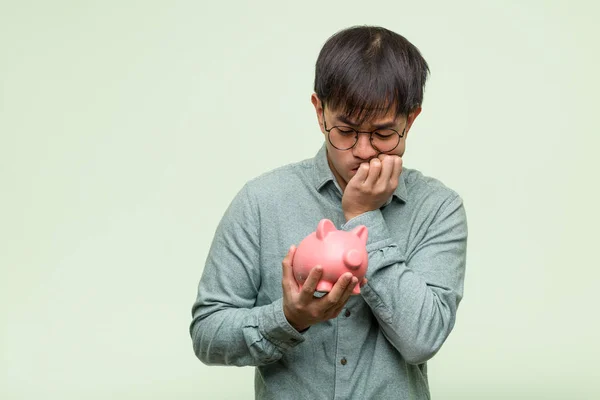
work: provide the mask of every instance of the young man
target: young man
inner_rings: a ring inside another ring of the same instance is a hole
[[[312,100],[325,143],[314,158],[279,168],[248,182],[231,203],[217,229],[199,285],[190,331],[196,355],[206,364],[256,366],[255,389],[258,399],[429,399],[426,361],[436,354],[454,326],[458,304],[462,297],[466,255],[467,223],[461,198],[454,191],[415,170],[401,168],[407,135],[420,112],[428,67],[417,48],[397,33],[378,27],[354,27],[337,33],[325,43],[316,63],[315,90]],[[338,228],[348,231],[360,225],[367,226],[369,263],[365,281],[359,283],[350,273],[344,274],[325,296],[314,292],[322,270],[315,266],[301,290],[292,276],[291,263],[295,247],[324,218],[331,219]],[[361,295],[349,296],[356,284],[361,285]]]

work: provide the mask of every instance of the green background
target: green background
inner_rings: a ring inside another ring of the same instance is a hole
[[[378,24],[401,33],[418,46],[432,67],[423,110],[409,135],[404,165],[438,178],[463,195],[468,213],[470,233],[465,295],[454,332],[429,365],[432,396],[437,399],[599,399],[598,366],[600,327],[598,315],[598,170],[599,16],[597,1],[305,1],[301,2],[113,1],[56,1],[0,1],[0,398],[11,399],[253,399],[253,368],[206,367],[194,357],[188,332],[190,310],[214,230],[230,200],[246,181],[277,166],[314,156],[323,141],[310,100],[316,56],[326,39],[337,30],[356,24]]]

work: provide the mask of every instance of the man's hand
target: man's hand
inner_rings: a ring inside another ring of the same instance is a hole
[[[397,187],[400,174],[402,170],[402,157],[395,155],[380,154],[377,158],[373,158],[369,163],[362,163],[355,175],[349,181],[344,191],[342,199],[342,208],[347,221],[357,216],[366,212],[378,209],[387,201]]]
[[[316,266],[311,270],[301,289],[294,278],[291,263],[296,249],[293,245],[282,262],[283,272],[282,286],[283,290],[283,303],[284,313],[288,321],[296,330],[301,331],[306,329],[311,325],[337,317],[345,305],[358,281],[350,272],[344,273],[335,284],[329,293],[319,298],[313,296],[322,274],[322,266]]]

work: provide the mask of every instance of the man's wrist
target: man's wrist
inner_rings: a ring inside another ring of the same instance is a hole
[[[295,324],[288,320],[288,321],[292,327],[298,331],[300,333],[302,333],[309,329],[310,325],[301,325]]]
[[[344,214],[347,222],[356,217],[365,213],[364,211],[362,212],[345,212]]]
[[[298,323],[294,321],[294,319],[290,317],[289,313],[285,307],[284,308],[284,315],[289,324],[300,333],[307,330],[310,326],[311,325],[303,325]]]
[[[345,218],[346,222],[350,221],[353,218],[357,216],[358,215],[349,214],[345,214]]]

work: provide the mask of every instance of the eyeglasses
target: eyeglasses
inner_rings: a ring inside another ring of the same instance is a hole
[[[359,131],[353,128],[345,126],[334,126],[327,130],[325,118],[324,109],[323,110],[323,121],[325,130],[328,134],[328,139],[331,145],[335,148],[342,151],[351,149],[357,144],[360,133],[367,133],[370,135],[369,139],[372,147],[376,150],[382,153],[388,152],[393,150],[397,147],[404,135],[406,130],[406,125],[401,133],[391,128],[382,129],[378,129],[371,131]]]

